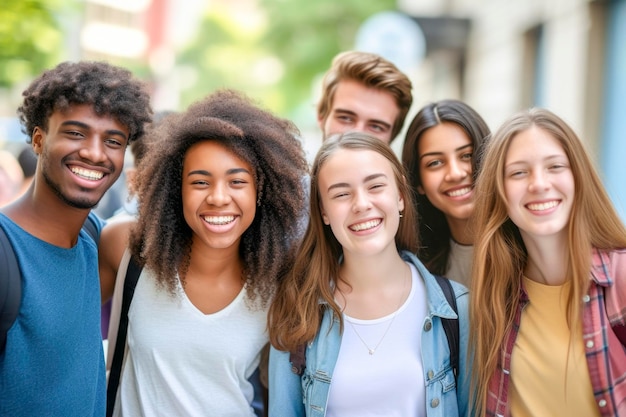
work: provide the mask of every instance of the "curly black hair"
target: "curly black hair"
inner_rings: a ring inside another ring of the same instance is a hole
[[[64,62],[52,69],[46,71],[33,81],[23,93],[24,100],[17,112],[23,131],[28,137],[27,142],[31,143],[31,136],[36,126],[47,132],[49,118],[54,111],[63,111],[75,104],[92,104],[97,115],[110,115],[129,129],[129,143],[143,134],[145,124],[151,122],[152,114],[149,95],[146,85],[134,77],[130,71],[104,62],[80,61],[82,62]]]
[[[256,184],[258,205],[253,223],[242,235],[239,251],[243,263],[248,295],[251,300],[260,300],[262,305],[267,305],[278,281],[286,274],[293,262],[297,241],[301,232],[300,221],[305,212],[306,196],[304,188],[308,165],[299,138],[299,131],[292,122],[277,117],[259,107],[243,94],[232,90],[220,90],[193,104],[184,112],[165,118],[150,135],[152,144],[139,169],[137,181],[139,204],[139,218],[130,235],[130,251],[155,273],[158,283],[172,294],[176,293],[178,273],[183,284],[190,260],[192,233],[183,216],[182,197],[182,174],[185,155],[194,144],[205,141],[217,141],[251,165]]]

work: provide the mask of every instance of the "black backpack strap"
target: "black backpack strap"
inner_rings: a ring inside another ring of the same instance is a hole
[[[458,319],[451,319],[441,318],[448,342],[450,353],[450,361],[455,377],[458,375],[459,361],[459,324]],[[456,298],[451,284],[448,279],[437,275],[434,275],[445,296],[448,303],[458,315],[458,310],[456,302]]]
[[[112,417],[119,384],[126,345],[126,341],[128,324],[128,313],[134,293],[142,268],[134,256],[131,256],[128,265],[125,278],[124,285],[120,318],[115,348],[108,380],[107,393],[107,404],[106,417]]]
[[[90,213],[87,217],[84,223],[82,228],[90,235],[96,244],[99,242],[99,234],[94,219],[90,216],[94,215]]]
[[[303,344],[298,346],[298,347],[295,351],[291,351],[289,359],[292,366],[291,371],[296,374],[302,376],[304,371],[306,367],[306,344]]]
[[[4,229],[0,226],[0,353],[4,352],[8,331],[16,320],[21,302],[21,274],[15,253]]]

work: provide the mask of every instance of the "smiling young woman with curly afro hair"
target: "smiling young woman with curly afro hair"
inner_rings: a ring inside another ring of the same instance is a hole
[[[300,143],[296,137],[298,130],[291,122],[278,118],[255,106],[241,94],[233,91],[220,91],[193,105],[183,114],[164,120],[156,134],[168,136],[154,141],[155,145],[146,156],[143,169],[138,176],[140,207],[139,221],[131,239],[132,251],[145,261],[146,266],[155,271],[158,281],[170,291],[175,291],[177,284],[176,272],[184,282],[191,254],[192,232],[183,215],[181,195],[184,157],[188,150],[197,143],[208,140],[219,142],[252,166],[257,192],[257,205],[255,220],[241,237],[240,253],[251,298],[260,296],[264,302],[269,299],[274,281],[281,276],[290,265],[292,239],[298,232],[298,221],[305,209],[305,195],[303,179],[307,171],[307,163]]]
[[[151,132],[151,146],[140,167],[137,178],[139,217],[130,237],[130,251],[144,263],[129,315],[129,350],[122,373],[119,399],[114,407],[125,415],[151,415],[156,412],[174,415],[199,413],[210,409],[214,415],[255,416],[251,406],[253,391],[249,378],[259,364],[261,350],[268,341],[266,326],[267,309],[277,284],[292,266],[307,200],[304,188],[307,164],[295,125],[260,108],[243,95],[232,90],[221,90],[190,106],[187,111],[166,118]]]

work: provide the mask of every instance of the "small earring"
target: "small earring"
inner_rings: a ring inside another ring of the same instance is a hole
[[[402,218],[403,217],[403,213],[401,212],[399,212],[399,217]]]

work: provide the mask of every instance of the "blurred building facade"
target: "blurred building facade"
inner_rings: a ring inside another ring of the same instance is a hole
[[[447,98],[458,98],[466,101],[480,112],[493,130],[514,111],[534,106],[547,107],[565,119],[583,138],[595,159],[608,189],[622,217],[626,222],[626,188],[621,183],[626,174],[626,96],[626,0],[397,0],[397,9],[416,21],[424,35],[425,47],[420,62],[407,71],[414,83],[414,105],[407,121],[427,102]],[[63,19],[66,30],[65,60],[100,59],[115,62],[131,62],[146,69],[143,75],[152,85],[153,106],[155,110],[177,110],[180,106],[180,91],[191,82],[192,75],[176,65],[176,54],[195,34],[205,11],[217,5],[232,6],[232,13],[253,10],[258,0],[84,0],[80,15]],[[19,127],[14,117],[0,118],[0,142],[19,136]],[[305,130],[307,152],[312,155],[318,147],[319,131],[303,126]],[[24,86],[16,86],[8,105],[2,106],[12,109],[5,116],[11,116]],[[398,138],[392,145],[397,152],[402,148],[402,139]]]
[[[157,110],[176,110],[179,106],[179,92],[182,75],[177,72],[175,58],[176,52],[188,39],[194,35],[203,13],[212,1],[186,0],[181,2],[170,0],[85,0],[84,11],[80,24],[79,45],[75,48],[78,55],[73,59],[101,59],[109,61],[127,60],[139,63],[147,68],[152,87],[153,106]]]
[[[493,130],[510,115],[519,110],[535,106],[549,108],[569,123],[583,139],[594,157],[611,196],[622,217],[626,222],[626,187],[622,184],[626,174],[626,60],[626,0],[530,0],[520,1],[498,0],[398,0],[398,9],[414,18],[423,30],[426,40],[426,56],[411,75],[414,82],[415,111],[427,102],[445,98],[458,98],[466,101],[480,112]]]

